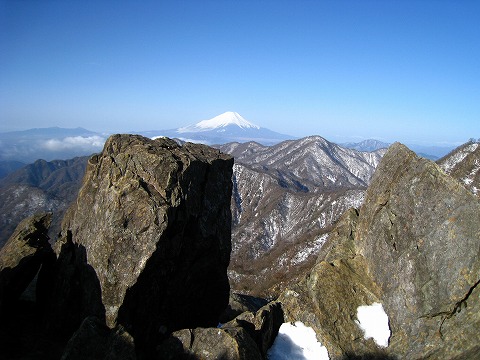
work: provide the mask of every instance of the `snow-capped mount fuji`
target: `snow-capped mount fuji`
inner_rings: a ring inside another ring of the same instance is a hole
[[[217,131],[230,126],[237,126],[243,129],[260,129],[260,127],[244,119],[241,115],[236,112],[226,112],[211,119],[201,121],[196,124],[180,128],[177,130],[181,133],[188,132],[197,132],[213,130],[217,129]]]
[[[292,136],[281,134],[259,126],[247,120],[236,112],[229,111],[207,120],[203,120],[195,124],[171,130],[150,131],[142,133],[143,136],[154,137],[165,136],[179,139],[183,141],[197,142],[209,145],[218,145],[233,142],[243,143],[253,141],[268,146],[276,144],[282,141],[294,139]]]

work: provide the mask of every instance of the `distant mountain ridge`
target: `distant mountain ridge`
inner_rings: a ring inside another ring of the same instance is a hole
[[[87,163],[89,157],[79,157],[67,160],[57,160],[49,162],[42,160],[38,160],[17,170],[0,180],[0,249],[21,220],[38,212],[49,211],[53,212],[51,231],[51,238],[55,239],[60,227],[60,222],[66,209],[76,196],[81,184]]]
[[[16,161],[28,164],[40,159],[48,161],[57,160],[69,159],[79,156],[90,155],[101,150],[105,141],[105,135],[82,128],[70,128],[50,127],[48,128],[37,128],[21,131],[16,131],[0,133],[0,161]]]
[[[100,152],[108,134],[91,131],[80,127],[70,128],[50,127],[0,133],[0,175],[7,175],[12,167],[4,161],[15,161],[27,164],[42,159],[49,161],[54,160],[63,160]],[[299,138],[279,133],[250,122],[236,112],[229,111],[209,119],[200,121],[194,124],[173,129],[161,130],[152,130],[133,132],[150,138],[163,137],[169,137],[184,142],[203,143],[207,145],[219,145],[236,142],[240,143],[255,142],[264,146],[271,146],[287,140],[294,140]],[[455,147],[441,146],[424,146],[406,143],[409,147],[419,155],[430,159],[436,160],[450,152]],[[390,144],[372,139],[368,139],[357,143],[340,143],[341,147],[370,152],[382,148],[387,148]]]
[[[354,143],[353,142],[338,144],[340,145],[347,148],[354,149],[360,151],[373,151],[384,148],[389,148],[390,144],[378,140],[372,139],[368,139],[360,142]]]
[[[351,207],[359,207],[363,200],[365,190],[375,169],[386,150],[382,149],[375,152],[360,152],[356,150],[344,148],[319,136],[312,136],[301,139],[284,141],[273,146],[265,146],[254,142],[244,143],[231,143],[220,146],[220,150],[233,156],[235,160],[233,180],[232,209],[233,224],[232,231],[232,256],[229,275],[232,288],[237,291],[248,292],[255,295],[265,295],[277,290],[271,287],[281,286],[293,280],[302,271],[312,265],[320,248],[325,240],[328,232],[341,214]]]

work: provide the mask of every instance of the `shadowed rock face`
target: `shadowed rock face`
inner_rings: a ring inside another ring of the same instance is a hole
[[[303,281],[285,292],[279,299],[283,304],[287,320],[301,320],[315,328],[319,339],[327,348],[332,359],[360,356],[375,356],[395,358],[480,358],[480,336],[478,330],[480,326],[480,201],[458,181],[444,173],[435,163],[418,157],[404,146],[397,143],[390,147],[374,175],[359,213],[353,210],[345,214],[322,249],[318,263]],[[364,340],[355,322],[358,305],[369,305],[375,302],[382,303],[388,316],[391,335],[388,348],[379,349],[371,340]]]
[[[34,215],[21,221],[10,238],[0,252],[0,352],[2,358],[27,358],[26,355],[35,348],[40,335],[39,326],[44,320],[43,315],[51,293],[50,282],[47,275],[55,260],[55,256],[48,241],[48,230],[52,217],[50,213]]]
[[[229,288],[226,270],[229,263],[231,247],[231,215],[230,210],[232,158],[204,145],[188,144],[180,146],[170,139],[151,140],[137,135],[114,135],[107,140],[103,152],[89,160],[84,181],[76,202],[66,214],[62,228],[63,237],[57,242],[57,253],[61,254],[61,248],[71,240],[73,245],[84,252],[88,265],[94,270],[101,289],[101,302],[104,306],[106,323],[111,328],[121,324],[134,338],[137,346],[147,348],[172,331],[201,326],[216,326],[219,316],[228,304]]]
[[[16,301],[35,277],[44,262],[52,262],[54,258],[52,250],[48,241],[48,229],[50,225],[52,217],[50,213],[45,214],[38,214],[25,219],[20,223],[6,244],[0,251],[0,314],[10,312],[12,303]]]

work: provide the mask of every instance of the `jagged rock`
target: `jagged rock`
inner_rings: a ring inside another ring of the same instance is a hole
[[[284,292],[280,298],[287,321],[299,320],[315,329],[320,342],[327,347],[331,359],[371,357],[416,359],[420,358],[473,359],[480,358],[480,336],[478,330],[480,323],[479,281],[480,277],[480,202],[456,180],[447,175],[433,162],[418,157],[404,146],[397,143],[390,147],[379,166],[367,191],[365,201],[358,214],[354,211],[345,214],[327,241],[317,264],[303,281]],[[371,340],[365,340],[362,333],[355,323],[357,306],[369,305],[375,302],[382,303],[388,315],[391,334],[388,348],[379,349]]]
[[[175,332],[157,348],[157,355],[162,359],[262,359],[266,359],[268,350],[272,345],[284,320],[281,304],[277,302],[271,302],[253,312],[247,311],[227,323],[222,324],[220,328],[206,328],[186,329]],[[250,297],[246,299],[238,294],[233,294],[232,298],[240,302],[246,302],[248,307],[255,307],[259,303]]]
[[[228,322],[232,320],[239,315],[247,311],[254,312],[258,311],[262,307],[266,305],[268,301],[262,298],[255,297],[248,295],[235,293],[231,293],[228,306],[222,314],[219,320],[220,323],[224,323]]]
[[[55,260],[55,256],[48,241],[48,231],[51,221],[51,214],[38,214],[25,219],[20,223],[6,244],[0,251],[0,352],[2,358],[26,358],[35,350],[42,334],[40,329],[43,321],[43,313],[47,306],[51,288],[48,277],[49,271]]]
[[[87,317],[69,341],[60,360],[135,360],[136,358],[133,338],[121,328],[111,329],[105,325],[103,320],[93,317]]]
[[[218,359],[227,360],[262,360],[262,357],[255,343],[246,330],[240,327],[233,328],[198,328],[191,330],[185,329],[173,333],[170,338],[161,345],[157,350],[158,358],[168,360],[191,360],[195,359],[202,360],[214,360]]]
[[[356,236],[358,252],[365,256],[371,276],[382,288],[384,306],[389,315],[392,332],[391,351],[407,358],[432,356],[438,358],[455,357],[472,348],[480,348],[480,312],[471,313],[472,308],[476,310],[480,306],[476,288],[480,280],[480,203],[478,199],[451,177],[446,175],[435,163],[418,157],[404,146],[397,143],[389,149],[373,178],[360,213]],[[467,304],[469,309],[460,312]]]
[[[358,306],[379,301],[380,289],[369,277],[364,270],[367,265],[364,258],[356,253],[354,241],[359,214],[357,210],[351,209],[343,214],[320,251],[317,263],[306,277],[283,293],[279,299],[285,312],[286,321],[301,321],[314,329],[320,342],[327,347],[331,359],[341,359],[349,355],[364,356],[385,355],[372,341],[364,341],[362,332],[354,321]]]
[[[279,299],[285,312],[286,321],[300,321],[314,329],[321,344],[327,347],[331,359],[340,359],[347,354],[365,355],[379,354],[383,351],[371,340],[364,340],[362,331],[355,322],[358,306],[379,302],[380,290],[365,272],[366,262],[361,255],[350,259],[338,259],[330,263],[323,261],[319,262],[312,270],[307,278],[284,292]]]
[[[66,343],[78,328],[85,318],[90,317],[94,317],[100,319],[105,323],[105,308],[101,298],[101,289],[97,274],[91,265],[87,261],[87,256],[85,247],[80,244],[73,243],[71,233],[67,232],[66,238],[62,239],[55,244],[55,249],[59,254],[52,272],[52,279],[53,287],[49,311],[47,311],[46,328],[48,335],[60,342]]]
[[[56,247],[59,260],[55,299],[61,301],[65,310],[73,306],[82,317],[71,322],[72,326],[91,314],[102,319],[101,309],[107,325],[111,328],[121,324],[133,337],[137,348],[148,357],[156,343],[173,331],[184,328],[217,326],[219,316],[228,304],[229,286],[226,271],[229,261],[231,246],[230,238],[231,226],[230,200],[231,194],[232,158],[204,145],[186,143],[182,146],[167,138],[153,140],[135,135],[113,135],[106,142],[103,152],[89,160],[82,188],[74,205],[66,214],[62,227],[62,235]],[[81,286],[61,287],[73,281]],[[94,287],[92,293],[88,294],[86,285]]]
[[[327,240],[323,245],[318,254],[317,262],[322,261],[331,262],[336,259],[353,258],[356,254],[354,241],[359,214],[358,209],[351,208],[344,213],[336,224],[334,229],[330,232]]]
[[[278,333],[280,327],[284,321],[284,316],[281,304],[278,302],[271,302],[254,312],[247,311],[238,316],[233,320],[223,325],[222,328],[227,329],[236,328],[240,327],[247,331],[252,339],[256,342],[258,348],[263,357],[266,358],[267,352],[272,345]]]
[[[51,213],[45,213],[43,214],[37,214],[23,220],[18,226],[3,248],[0,249],[0,314],[7,310],[12,303],[18,300],[21,295],[35,278],[43,263],[51,261],[54,259],[53,252],[49,243],[48,231],[51,221]],[[34,301],[36,296],[33,295]]]

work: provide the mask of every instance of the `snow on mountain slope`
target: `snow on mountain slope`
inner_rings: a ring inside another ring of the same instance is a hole
[[[475,151],[479,145],[479,143],[470,143],[456,149],[451,153],[441,159],[437,162],[443,170],[447,173],[451,173],[451,171],[469,155]]]
[[[248,164],[255,169],[279,169],[278,176],[287,182],[292,181],[307,186],[312,186],[324,188],[355,188],[359,186],[365,187],[379,162],[386,150],[384,149],[373,152],[362,152],[345,148],[330,142],[319,136],[312,136],[301,139],[288,141],[269,147],[261,146],[257,144],[227,144],[220,147],[221,151],[234,155],[236,163]]]
[[[246,120],[239,114],[235,112],[226,112],[211,119],[201,121],[196,124],[184,127],[179,128],[178,131],[179,133],[192,132],[198,132],[224,128],[224,127],[233,125],[239,127],[243,129],[251,128],[256,129],[260,129],[260,127]]]
[[[480,196],[480,144],[477,142],[469,142],[454,150],[444,157],[436,162],[447,174],[448,174],[460,181],[460,183],[468,189],[475,195]]]
[[[257,295],[269,295],[272,287],[292,280],[302,270],[312,265],[331,227],[344,212],[351,207],[358,207],[362,204],[365,190],[375,169],[383,155],[384,150],[368,153],[343,148],[318,136],[314,136],[298,140],[288,141],[269,147],[252,142],[248,143],[230,143],[219,147],[221,151],[233,155],[235,159],[233,182],[232,208],[232,255],[229,275],[233,289]]]

